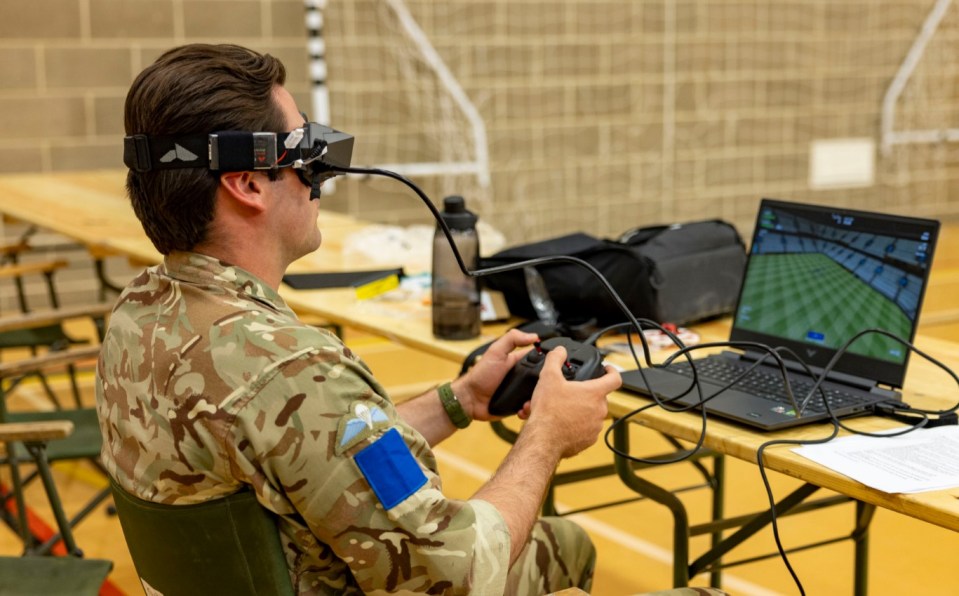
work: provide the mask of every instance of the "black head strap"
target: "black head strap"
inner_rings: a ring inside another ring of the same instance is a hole
[[[131,169],[140,172],[152,170],[186,168],[209,168],[208,135],[195,135],[184,137],[150,137],[140,134],[125,137],[123,158],[125,165]]]
[[[220,131],[207,135],[195,135],[180,137],[155,137],[139,134],[126,136],[124,140],[124,162],[129,168],[139,172],[154,170],[189,168],[201,168],[225,172],[272,169],[291,165],[299,151],[283,151],[283,144],[289,133],[233,131]]]

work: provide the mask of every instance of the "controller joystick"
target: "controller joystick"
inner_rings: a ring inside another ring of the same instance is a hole
[[[526,354],[525,359],[530,363],[537,364],[545,359],[546,353],[543,349],[541,341],[537,341],[533,343],[534,348]]]
[[[504,416],[514,414],[520,410],[525,402],[530,400],[548,351],[560,346],[567,349],[567,362],[563,364],[563,375],[567,380],[580,381],[597,378],[605,374],[602,355],[596,347],[563,337],[555,337],[534,344],[533,348],[523,357],[505,377],[493,395],[488,408],[490,413],[497,416]]]

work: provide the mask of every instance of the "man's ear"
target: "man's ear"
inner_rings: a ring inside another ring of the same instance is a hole
[[[266,206],[261,177],[250,171],[228,172],[220,174],[220,186],[230,198],[236,201],[239,206],[261,212]]]

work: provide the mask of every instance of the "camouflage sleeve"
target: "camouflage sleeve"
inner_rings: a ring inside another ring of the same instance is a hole
[[[434,457],[423,437],[401,420],[382,389],[362,363],[343,346],[326,345],[283,364],[241,404],[232,432],[236,447],[233,460],[277,513],[302,517],[314,536],[346,563],[359,587],[366,592],[417,592],[477,594],[502,594],[508,572],[510,541],[508,528],[495,507],[481,500],[450,500],[443,495]]]

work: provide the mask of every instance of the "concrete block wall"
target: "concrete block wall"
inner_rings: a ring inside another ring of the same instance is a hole
[[[468,175],[445,181],[417,178],[435,201],[455,190],[473,197],[482,215],[514,243],[580,230],[608,237],[635,226],[720,216],[734,222],[745,235],[751,230],[757,200],[765,196],[949,218],[959,213],[959,178],[954,144],[897,147],[888,157],[875,152],[876,181],[860,188],[813,190],[809,184],[810,146],[816,140],[850,137],[878,140],[881,99],[932,6],[931,0],[784,0],[406,0],[406,4],[486,122],[493,186],[483,194]],[[290,71],[289,87],[303,109],[312,110],[302,0],[35,0],[0,3],[0,171],[56,171],[120,166],[123,98],[131,78],[165,48],[191,41],[240,43],[282,57]],[[333,125],[356,135],[355,164],[432,160],[445,152],[468,151],[462,119],[451,115],[453,133],[436,132],[443,106],[430,99],[436,81],[396,55],[410,45],[399,34],[385,0],[330,0],[324,14]],[[952,7],[898,107],[900,127],[947,127],[959,124],[956,84],[959,18]],[[342,180],[325,206],[378,221],[403,224],[427,222],[428,214],[409,191],[391,180]],[[415,87],[402,82],[414,72]]]
[[[489,134],[494,186],[482,213],[515,242],[578,230],[612,236],[632,226],[713,217],[731,219],[745,234],[751,230],[758,200],[763,196],[945,217],[958,213],[954,144],[895,147],[889,156],[874,152],[874,183],[854,188],[810,189],[810,150],[815,141],[851,137],[879,141],[882,98],[933,4],[927,1],[875,0],[857,2],[732,0],[633,1],[629,0],[453,0],[446,2],[408,0],[408,6],[482,114]],[[361,157],[383,151],[382,145],[364,146],[364,139],[383,135],[383,123],[369,120],[366,111],[390,115],[395,109],[373,96],[395,85],[388,59],[399,38],[384,25],[382,1],[372,0],[330,4],[330,51],[334,122],[357,133],[357,150]],[[896,109],[898,128],[949,128],[959,123],[956,98],[957,8],[945,18]],[[363,187],[350,188],[348,210],[359,214],[369,199]],[[424,151],[414,128],[405,130],[411,155]],[[382,205],[374,209],[403,220],[408,214]]]

